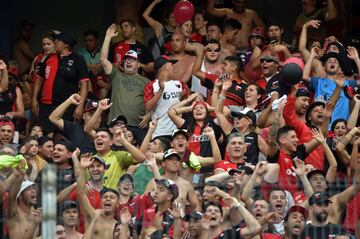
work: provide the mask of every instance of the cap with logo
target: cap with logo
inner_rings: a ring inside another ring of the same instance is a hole
[[[171,200],[175,200],[179,195],[179,190],[177,186],[174,181],[173,181],[170,179],[155,179],[155,182],[158,184],[164,185],[170,192],[173,196],[173,199]]]
[[[84,114],[85,113],[89,112],[94,111],[96,110],[98,106],[98,102],[93,100],[88,100],[86,103],[84,110]]]
[[[175,64],[178,60],[174,59],[170,59],[168,56],[164,55],[159,57],[155,60],[154,67],[155,72],[156,72],[163,66],[167,63],[171,63]]]
[[[181,160],[181,157],[175,149],[172,148],[167,150],[164,152],[163,158],[163,162],[164,161],[172,156],[175,156],[173,155],[177,156],[178,159]]]
[[[176,129],[172,131],[171,140],[173,140],[176,136],[180,134],[184,135],[188,140],[189,136],[187,133],[187,130],[185,129]]]
[[[74,47],[77,43],[77,42],[72,36],[67,33],[62,32],[56,35],[56,39],[61,41],[65,43],[66,44],[71,45],[69,46]]]
[[[91,158],[95,160],[96,160],[102,164],[103,164],[106,169],[107,167],[108,166],[103,158],[99,156],[96,155]]]
[[[309,200],[309,205],[311,206],[315,204],[319,205],[324,204],[332,203],[332,202],[325,193],[321,192],[317,193],[316,193],[311,196]]]
[[[138,60],[138,54],[137,52],[133,50],[128,50],[130,51],[127,51],[124,57],[124,59],[129,58],[136,60]]]
[[[234,175],[236,173],[240,173],[244,172],[245,174],[250,175],[253,173],[253,169],[250,167],[246,165],[240,165],[236,168],[238,169],[230,169],[228,173],[230,174],[228,175]]]
[[[127,125],[128,122],[125,116],[121,115],[118,116],[110,121],[109,126],[109,127],[113,127],[114,125],[118,123],[122,123],[126,125]]]
[[[307,209],[301,206],[295,205],[293,206],[288,210],[286,215],[284,219],[285,223],[286,222],[291,214],[291,213],[295,212],[299,212],[300,213],[304,216],[304,219],[306,222],[308,215]]]
[[[247,108],[245,108],[241,111],[231,111],[231,117],[234,118],[241,118],[245,116],[249,118],[254,126],[255,124],[256,126],[256,115],[251,109],[246,107]]]

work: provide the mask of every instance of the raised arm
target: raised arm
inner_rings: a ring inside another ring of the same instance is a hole
[[[356,48],[351,46],[350,45],[347,49],[347,57],[355,62],[355,63],[357,67],[359,73],[360,71],[360,60],[358,52]],[[360,80],[357,80],[357,84],[359,87],[360,83]]]
[[[26,163],[25,161],[21,161],[11,175],[11,180],[12,184],[9,185],[9,193],[7,211],[6,209],[7,215],[7,219],[9,220],[15,217],[17,212],[17,207],[16,198],[21,186],[25,173],[24,167]]]
[[[153,97],[145,103],[145,108],[148,112],[149,111],[153,110],[156,106],[158,102],[162,96],[164,91],[164,82],[160,80],[158,80],[159,85],[159,89]]]
[[[312,67],[313,61],[317,58],[319,58],[319,54],[317,53],[321,50],[319,48],[315,47],[311,49],[311,52],[309,57],[305,64],[303,71],[303,80],[309,83],[310,81],[310,75]]]
[[[307,154],[310,154],[314,149],[320,145],[320,143],[324,138],[324,137],[320,131],[315,128],[311,129],[311,131],[313,138],[313,139],[306,143],[304,143],[304,144]]]
[[[313,189],[310,183],[305,174],[305,162],[299,159],[294,159],[294,161],[296,168],[294,167],[292,168],[296,175],[300,180],[304,188],[304,191],[307,199],[309,199],[314,193]],[[306,207],[307,209],[309,205],[306,199],[304,203],[302,206]]]
[[[209,14],[213,15],[213,16],[221,18],[222,17],[226,17],[226,16],[231,14],[232,13],[231,9],[225,8],[215,8],[214,5],[214,0],[209,0],[207,1],[206,12]]]
[[[111,41],[112,38],[118,35],[118,32],[116,32],[116,26],[117,25],[113,24],[107,29],[104,41],[101,49],[100,58],[100,62],[103,68],[104,68],[105,74],[109,75],[111,72],[113,67],[111,63],[108,59],[108,55]]]
[[[328,129],[331,118],[332,113],[336,103],[334,103],[330,101],[328,101],[325,106],[323,116],[323,122],[321,127],[321,131],[324,137],[326,138],[328,133]]]
[[[147,132],[145,136],[141,145],[140,150],[144,153],[146,153],[148,151],[148,147],[150,142],[152,138],[152,136],[157,126],[157,120],[154,120],[149,123],[149,127]]]
[[[168,112],[168,115],[169,117],[173,122],[176,126],[178,128],[180,128],[185,122],[186,121],[182,118],[182,114],[184,113],[191,112],[192,110],[192,106],[191,105],[189,106],[176,107],[176,106],[170,108]]]
[[[101,114],[112,106],[112,104],[109,99],[104,99],[100,101],[99,100],[98,106],[95,112],[87,123],[87,124],[84,125],[84,131],[93,138],[95,138],[95,130],[98,123],[101,119]]]
[[[223,112],[223,105],[224,101],[226,98],[225,94],[227,90],[231,87],[232,83],[231,80],[227,80],[222,83],[222,88],[220,96],[218,97],[215,109],[215,111],[219,124],[225,135],[226,135],[230,134],[232,129],[233,129],[233,126],[228,120]],[[217,78],[215,86],[216,85],[218,85],[218,82],[221,83],[221,80]]]
[[[76,183],[73,183],[73,184],[67,187],[60,191],[57,195],[57,203],[61,203],[66,200],[72,191],[76,189]]]
[[[90,203],[85,189],[86,189],[85,182],[86,184],[86,171],[87,169],[92,163],[94,161],[89,154],[82,155],[82,156],[80,160],[79,174],[77,180],[77,197],[79,201],[82,208],[83,214],[84,212],[85,217],[92,219],[93,218],[95,214],[95,210]]]
[[[211,127],[206,127],[203,132],[204,135],[209,138],[211,146],[212,152],[212,157],[198,157],[199,163],[200,161],[201,166],[207,166],[212,165],[221,161],[221,154],[216,138],[214,131]]]
[[[1,74],[0,89],[0,93],[4,92],[8,90],[8,73],[6,65],[3,60],[0,60],[0,70]]]
[[[334,19],[335,19],[335,18],[337,14],[336,8],[333,2],[333,0],[327,0],[327,11],[325,16],[325,20],[328,21]]]
[[[310,56],[310,52],[307,48],[307,31],[309,27],[316,29],[319,27],[321,22],[318,20],[310,20],[303,25],[302,30],[300,36],[299,43],[298,47],[301,54],[303,58],[306,62],[308,61]]]
[[[154,0],[146,9],[143,13],[142,15],[145,20],[149,25],[150,27],[154,29],[156,37],[159,38],[163,28],[162,24],[151,17],[150,15],[156,5],[160,3],[163,0]]]
[[[125,147],[125,148],[133,157],[133,163],[136,164],[143,162],[146,158],[145,154],[139,149],[126,140],[125,135],[124,133],[119,130],[118,130],[114,132],[114,142],[118,142]]]
[[[275,117],[273,121],[272,125],[269,132],[268,143],[268,148],[267,155],[271,157],[276,155],[275,154],[279,151],[279,148],[276,141],[277,133],[280,127],[280,119],[282,116],[282,112],[283,106],[280,106],[275,113]]]
[[[251,176],[248,181],[245,185],[242,191],[241,198],[246,204],[247,208],[251,208],[254,201],[251,197],[252,196],[252,192],[256,184],[258,177],[260,177],[265,173],[266,169],[266,162],[259,162],[256,167],[253,174]]]
[[[201,81],[205,81],[205,72],[202,71],[201,68],[203,62],[204,56],[204,47],[202,47],[198,45],[193,45],[195,46],[195,50],[196,58],[193,69],[192,74],[199,78]]]
[[[355,103],[355,104],[351,112],[347,125],[347,129],[350,130],[355,127],[356,127],[357,122],[359,114],[360,108],[360,95],[358,94],[356,94],[353,99]]]
[[[60,105],[49,115],[49,119],[58,129],[63,130],[64,130],[64,121],[62,118],[67,109],[73,104],[75,105],[79,105],[80,104],[80,100],[81,98],[79,94],[73,94],[65,101]]]

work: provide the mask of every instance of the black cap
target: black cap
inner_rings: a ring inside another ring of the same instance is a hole
[[[89,112],[94,111],[96,110],[98,106],[98,102],[94,100],[88,100],[86,103],[84,110],[84,114],[85,113]]]
[[[307,118],[305,118],[307,123],[310,123],[310,118],[309,120],[310,115],[314,108],[318,106],[322,106],[323,108],[325,107],[325,103],[320,101],[315,101],[317,102],[314,102],[309,106],[305,116]]]
[[[100,192],[100,196],[103,197],[103,195],[107,192],[112,192],[117,195],[118,198],[119,196],[119,194],[117,190],[111,188],[103,187]]]
[[[69,46],[74,47],[77,43],[77,41],[70,35],[66,33],[62,32],[56,35],[56,39],[65,43],[66,44],[71,45]]]
[[[305,87],[300,87],[302,88],[298,88],[296,93],[296,97],[310,97],[310,91]]]
[[[328,59],[333,58],[337,59],[337,60],[339,63],[340,67],[344,68],[343,67],[343,61],[340,54],[333,52],[331,52],[326,54],[320,59],[325,63]]]
[[[201,212],[197,211],[192,211],[191,214],[186,214],[184,218],[185,221],[190,221],[190,219],[201,220],[203,215]]]
[[[312,176],[316,174],[320,174],[324,176],[326,179],[326,173],[322,170],[317,169],[313,170],[308,173],[307,174],[306,176],[308,180],[310,180]]]
[[[231,111],[231,117],[234,118],[241,118],[245,116],[249,118],[252,122],[253,125],[256,125],[256,114],[250,109],[245,109],[241,111]]]
[[[168,56],[164,55],[159,57],[155,60],[154,67],[155,73],[164,65],[169,62],[174,64],[179,60],[174,59],[170,59]]]
[[[61,206],[61,207],[60,211],[63,212],[69,209],[78,209],[78,205],[75,201],[69,200],[65,200]]]
[[[171,200],[175,200],[179,195],[179,190],[177,186],[174,181],[173,181],[170,179],[155,179],[155,181],[157,184],[161,184],[165,186],[170,192],[173,196],[173,199]]]
[[[118,121],[122,121],[126,126],[128,122],[125,116],[121,115],[120,115],[110,121],[109,126],[109,127],[113,127]]]
[[[230,169],[228,173],[230,174],[228,175],[234,175],[237,171],[238,173],[245,172],[245,174],[250,175],[253,173],[253,169],[251,167],[244,165],[240,165],[236,168],[238,169]]]
[[[326,203],[332,203],[332,202],[325,193],[321,192],[317,193],[315,193],[310,197],[309,201],[309,205],[312,206],[314,204],[321,204],[319,205]]]
[[[102,157],[96,155],[91,158],[100,162],[100,163],[104,165],[105,168],[107,168],[107,165],[105,161]]]
[[[127,173],[125,173],[120,177],[118,182],[120,183],[122,181],[126,179],[129,179],[133,184],[134,180],[131,174]]]

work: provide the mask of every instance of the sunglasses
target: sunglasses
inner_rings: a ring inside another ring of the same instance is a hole
[[[218,48],[212,49],[208,48],[207,47],[206,52],[220,52],[220,48]]]
[[[268,58],[263,58],[265,59],[260,59],[261,64],[262,63],[266,62],[267,63],[276,62],[272,59]]]

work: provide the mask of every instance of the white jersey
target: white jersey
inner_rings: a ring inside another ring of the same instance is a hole
[[[151,116],[152,120],[157,119],[157,126],[155,131],[153,134],[153,138],[158,136],[167,135],[171,135],[173,130],[178,129],[173,122],[169,117],[167,113],[172,106],[179,102],[180,102],[181,92],[184,90],[181,82],[177,80],[171,80],[164,83],[164,90],[162,95],[153,111]],[[154,96],[160,89],[159,85],[158,80],[153,81],[153,90]]]

